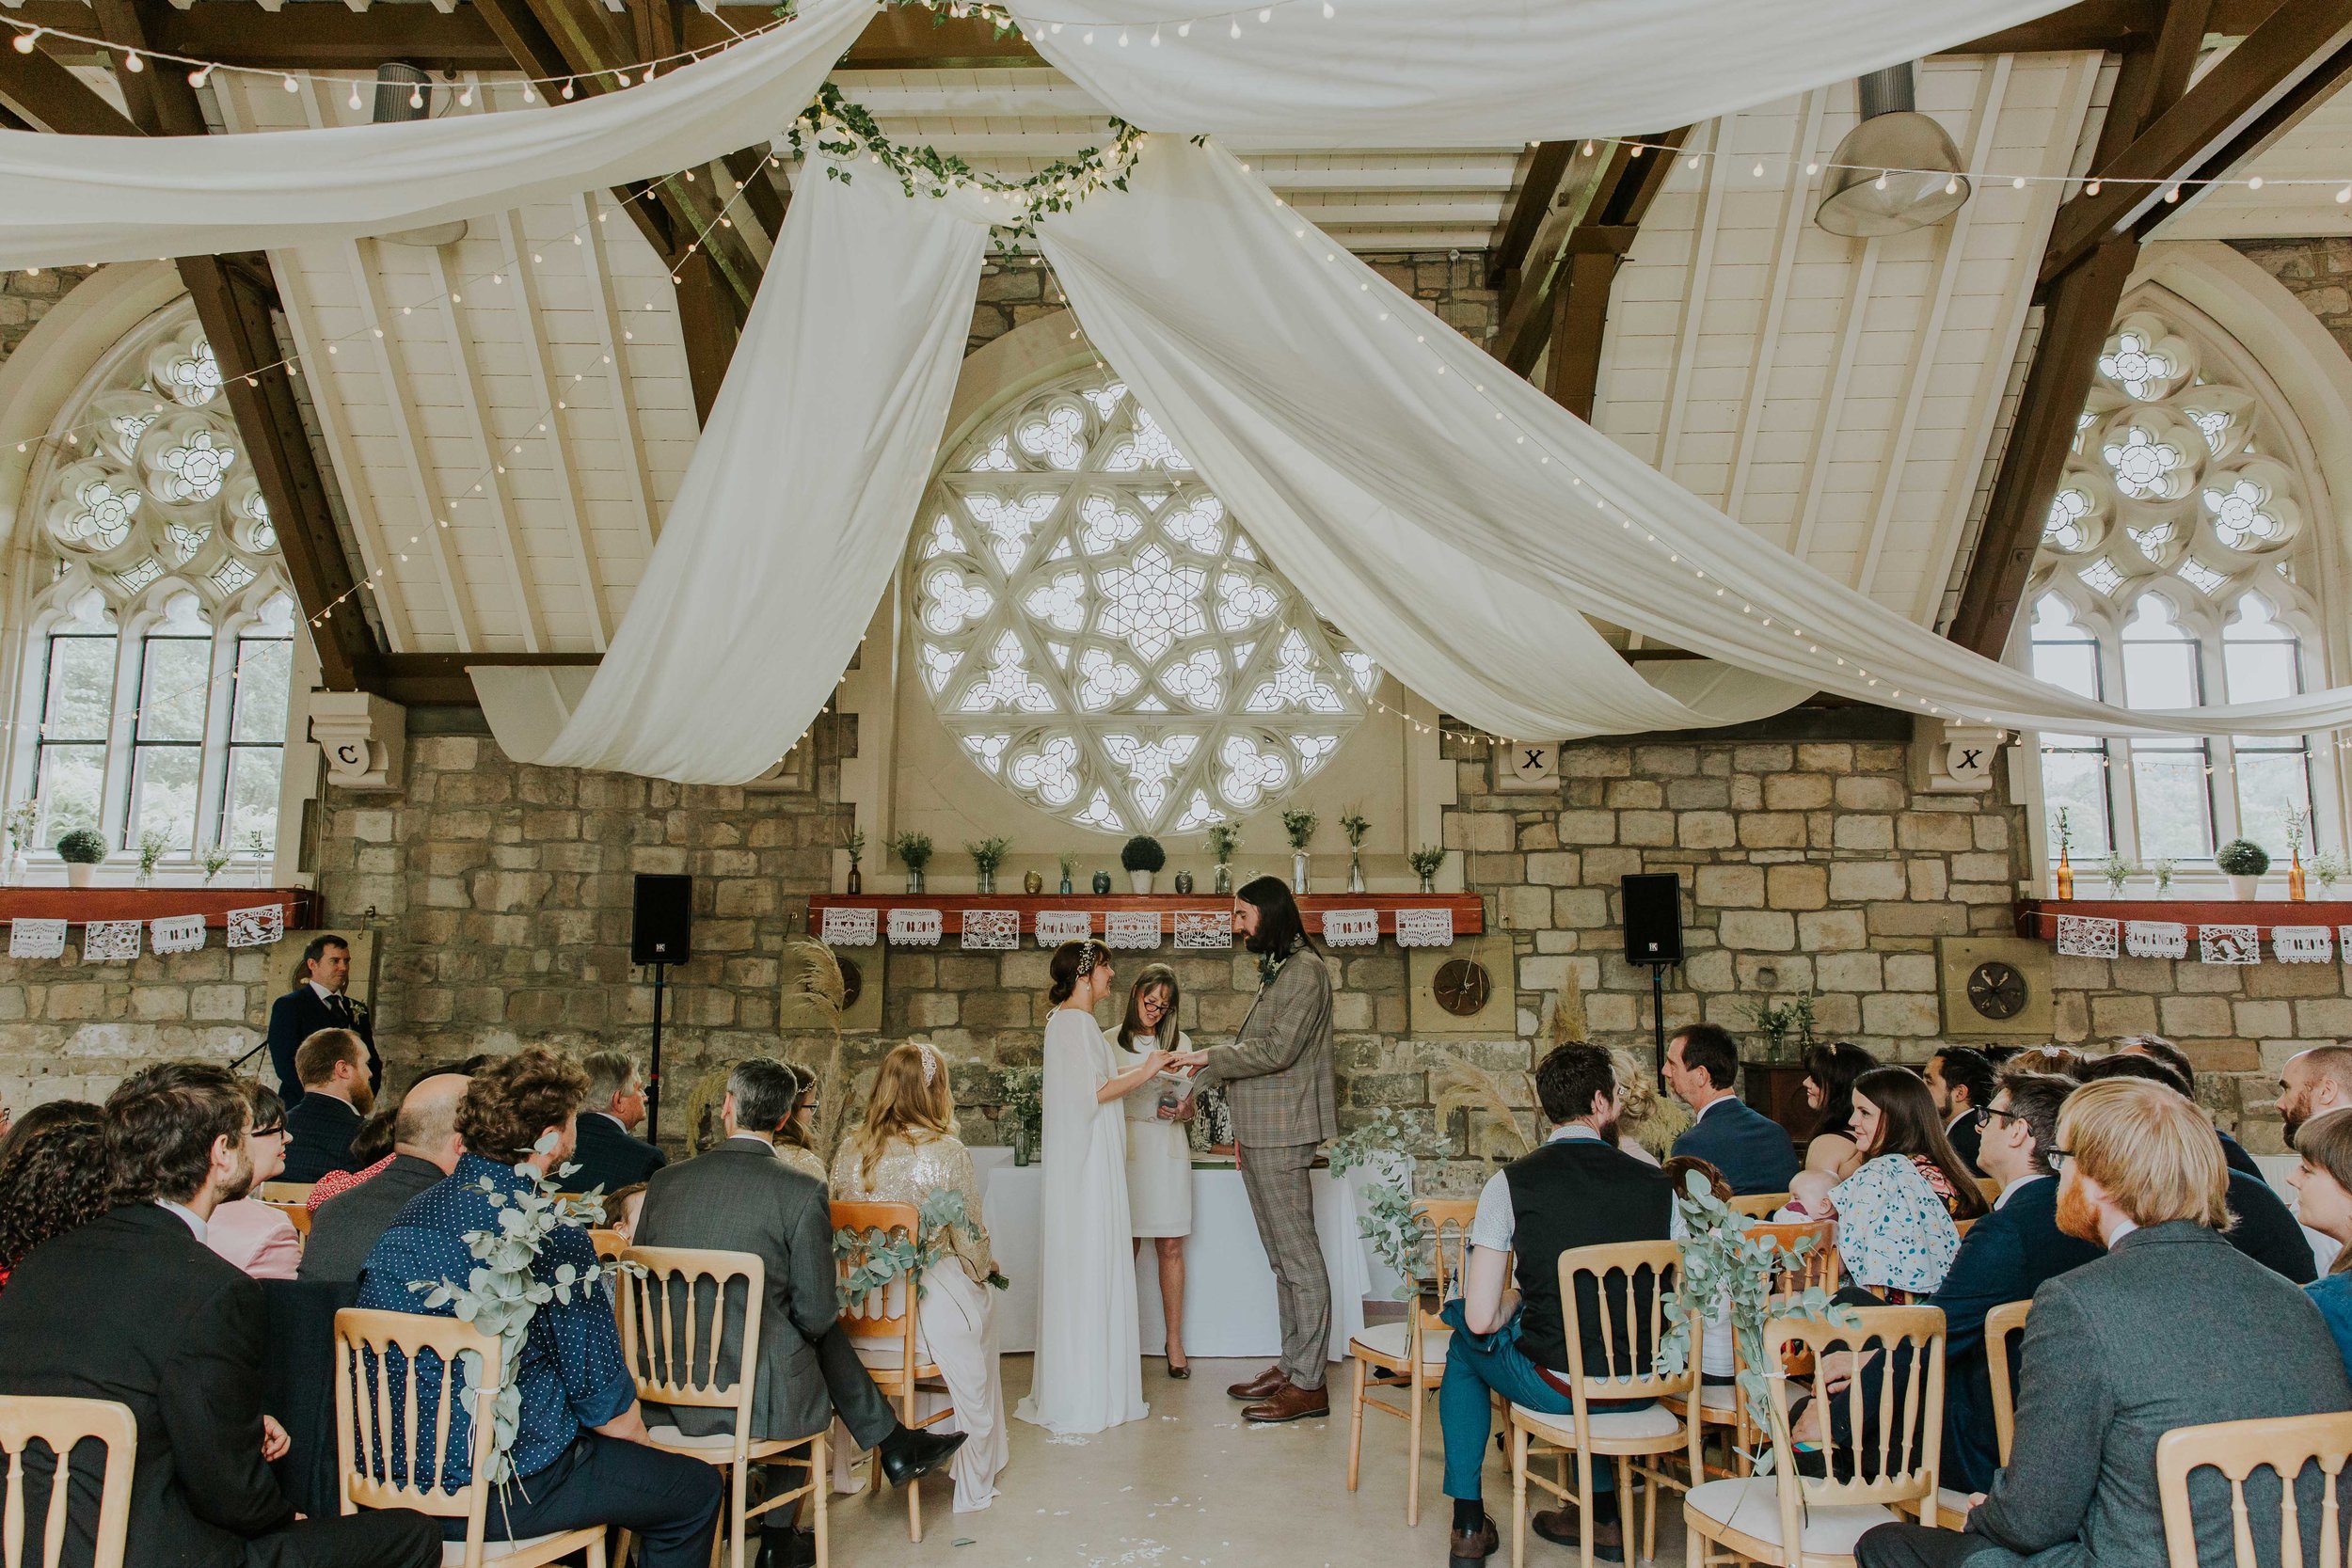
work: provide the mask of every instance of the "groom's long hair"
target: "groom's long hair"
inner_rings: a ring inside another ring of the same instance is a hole
[[[1260,916],[1256,932],[1245,940],[1248,952],[1282,958],[1302,945],[1311,946],[1299,911],[1287,885],[1278,877],[1269,875],[1257,878],[1241,886],[1234,896],[1255,907]]]

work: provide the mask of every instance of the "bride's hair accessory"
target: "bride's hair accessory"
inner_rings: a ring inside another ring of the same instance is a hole
[[[1082,943],[1075,973],[1077,976],[1083,977],[1089,974],[1096,964],[1096,946],[1090,940]]]
[[[940,1057],[935,1048],[928,1042],[918,1041],[916,1045],[921,1056],[924,1087],[929,1088],[933,1085],[940,1068]]]

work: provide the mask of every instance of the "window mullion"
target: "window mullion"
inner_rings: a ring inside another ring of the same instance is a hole
[[[199,858],[208,842],[216,837],[225,805],[231,724],[237,688],[236,657],[241,644],[233,630],[216,629],[212,644],[204,725],[198,775],[198,789],[188,853],[192,859]]]
[[[132,636],[126,630],[116,637],[117,658],[113,705],[107,727],[100,832],[112,852],[127,846],[129,801],[133,782],[138,705],[143,683],[145,635]]]

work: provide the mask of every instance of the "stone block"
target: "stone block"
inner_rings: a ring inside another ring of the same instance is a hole
[[[952,1025],[959,1022],[961,1014],[961,998],[953,992],[919,990],[907,997],[907,1021],[910,1027],[918,1029]]]
[[[1736,773],[1754,775],[1772,774],[1785,774],[1794,764],[1794,753],[1789,746],[1783,744],[1743,744],[1734,748],[1731,756],[1731,768]]]
[[[1777,811],[1804,811],[1827,808],[1832,803],[1834,781],[1828,777],[1813,774],[1794,774],[1785,773],[1766,777],[1761,781],[1762,801],[1767,808]]]
[[[1722,914],[1717,930],[1719,940],[1727,947],[1756,951],[1788,951],[1796,944],[1796,926],[1791,914],[1769,911],[1727,911]]]
[[[1670,847],[1675,842],[1676,819],[1673,814],[1661,811],[1625,811],[1618,814],[1618,843],[1629,846]]]
[[[964,1026],[977,1029],[998,1028],[1022,1028],[1031,1026],[1034,1021],[1032,997],[1025,993],[1002,990],[971,992],[962,998],[960,1021]]]
[[[1665,802],[1668,807],[1679,811],[1709,810],[1719,811],[1730,808],[1732,790],[1729,779],[1705,778],[1683,778],[1670,781],[1666,786]]]
[[[1565,845],[1614,845],[1617,841],[1617,818],[1614,813],[1607,811],[1569,811],[1560,814],[1558,824],[1561,842]]]
[[[1813,952],[1857,950],[1868,946],[1869,935],[1864,913],[1858,910],[1836,910],[1805,912],[1797,916],[1799,942],[1805,950]]]
[[[2231,1005],[2233,1035],[2257,1038],[2287,1037],[2294,1033],[2293,1005],[2285,1000],[2241,1000]]]
[[[1892,861],[1854,860],[1832,862],[1828,868],[1828,894],[1831,898],[1843,902],[1864,902],[1900,899],[1906,895],[1906,882],[1901,864]]]
[[[1841,850],[1863,851],[1888,851],[1895,847],[1894,818],[1880,815],[1857,814],[1837,816],[1835,820],[1832,840],[1833,847]]]
[[[1801,815],[1790,813],[1759,812],[1745,814],[1739,818],[1739,838],[1741,845],[1750,848],[1803,848],[1805,843],[1805,818]]]
[[[1685,745],[1646,745],[1634,748],[1633,769],[1637,776],[1655,778],[1688,776],[1699,773],[1697,747]]]
[[[1790,911],[1817,910],[1825,907],[1829,900],[1827,869],[1818,864],[1797,863],[1772,865],[1767,872],[1768,902],[1772,909]]]
[[[1942,861],[1929,858],[1909,860],[1905,867],[1908,882],[1908,896],[1916,901],[1934,902],[1946,899],[1950,883],[1946,865]]]
[[[1866,907],[1869,930],[1875,936],[1953,936],[1968,934],[1967,907],[1955,904],[1873,903]]]
[[[1860,992],[1875,992],[1884,985],[1882,956],[1873,953],[1823,953],[1814,958],[1818,986],[1823,990]]]
[[[1935,991],[1939,984],[1939,968],[1934,955],[1924,953],[1897,953],[1887,955],[1885,960],[1885,987],[1891,990]]]
[[[1908,851],[1921,850],[1949,852],[1971,849],[1975,843],[1971,820],[1966,816],[1950,813],[1906,813],[1896,819],[1898,847]]]
[[[1559,756],[1558,768],[1562,777],[1569,779],[1598,779],[1627,777],[1633,773],[1633,766],[1630,749],[1620,745],[1580,743],[1563,747]]]
[[[2267,998],[2307,998],[2343,995],[2344,989],[2344,970],[2342,962],[2308,964],[2287,964],[2266,961],[2245,969],[2247,995]],[[2190,952],[2196,951],[2193,934]]]
[[[1629,848],[1594,848],[1583,854],[1583,879],[1588,885],[1613,886],[1625,876],[1642,872],[1645,860],[1640,850]]]
[[[1865,775],[1837,778],[1835,783],[1835,803],[1842,810],[1887,813],[1900,812],[1908,802],[1908,792],[1900,782],[1891,778]]]
[[[2157,999],[2158,1022],[2157,1032],[2175,1038],[2185,1037],[2225,1037],[2234,1033],[2233,1007],[2227,999],[2217,996],[2174,996]]]
[[[1972,818],[1972,834],[1977,849],[1991,851],[2006,851],[2011,844],[2009,822],[2003,816],[1986,813]]]
[[[1649,779],[1634,778],[1609,781],[1603,790],[1603,804],[1610,808],[1623,810],[1657,810],[1664,805],[1664,786],[1661,782]]]
[[[937,985],[941,990],[969,991],[995,989],[1000,981],[1000,959],[987,953],[965,953],[943,950],[936,955]]]
[[[1503,887],[1498,892],[1499,919],[1502,925],[1515,929],[1530,929],[1549,925],[1551,920],[1553,898],[1552,890],[1540,886]]]
[[[1765,904],[1766,882],[1763,868],[1750,864],[1727,863],[1698,866],[1695,872],[1695,898],[1699,906],[1724,909],[1760,908]]]
[[[2133,995],[2090,997],[2090,1026],[2094,1035],[2111,1038],[2136,1034],[2157,1032],[2156,1000],[2153,997]]]
[[[1853,746],[1844,743],[1806,743],[1797,746],[1795,765],[1799,771],[1817,773],[1847,773],[1854,770]]]
[[[1572,886],[1578,882],[1581,873],[1581,857],[1567,850],[1527,854],[1525,863],[1525,874],[1529,882],[1550,886]]]
[[[2262,1049],[2255,1041],[2229,1037],[2201,1038],[2174,1036],[2175,1041],[2189,1056],[2193,1067],[2201,1073],[2257,1072],[2262,1068]]]
[[[1686,811],[1679,816],[1677,836],[1681,847],[1692,848],[1724,848],[1732,847],[1736,843],[1737,830],[1734,816],[1726,811]]]
[[[1607,888],[1595,886],[1557,890],[1553,895],[1551,917],[1553,926],[1567,929],[1584,929],[1611,925]]]
[[[246,1018],[246,988],[239,985],[204,985],[191,988],[188,1000],[188,1016],[195,1022],[243,1022]],[[75,1016],[91,1017],[96,1013],[62,1014],[57,1011],[58,992],[81,990],[75,986],[51,987],[49,1017]]]
[[[1935,994],[1884,992],[1862,996],[1863,1027],[1866,1033],[1893,1037],[1926,1037],[1939,1034],[1941,1026],[1939,1003]]]

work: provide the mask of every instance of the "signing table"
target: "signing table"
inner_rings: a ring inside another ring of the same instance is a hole
[[[1271,1359],[1280,1353],[1275,1285],[1238,1171],[1228,1162],[1196,1164],[1193,1171],[1194,1226],[1186,1245],[1185,1350],[1191,1357]],[[1012,1282],[997,1305],[996,1326],[1000,1352],[1027,1354],[1036,1348],[1042,1165],[1015,1166],[1009,1148],[975,1148],[972,1152],[983,1190],[983,1211],[998,1265]],[[1344,1359],[1348,1339],[1364,1330],[1364,1300],[1388,1274],[1375,1268],[1359,1233],[1359,1199],[1355,1171],[1341,1180],[1319,1168],[1311,1173],[1317,1227],[1329,1275],[1333,1303],[1329,1358]],[[1166,1346],[1155,1252],[1147,1245],[1136,1263],[1142,1352],[1158,1355]]]

